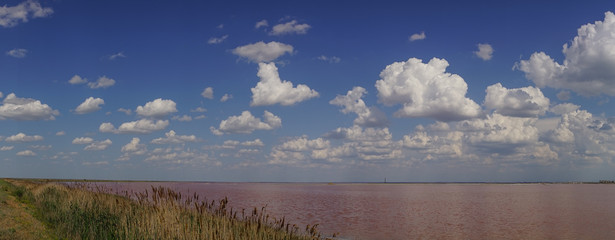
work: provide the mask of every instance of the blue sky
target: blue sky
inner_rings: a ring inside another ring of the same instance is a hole
[[[615,165],[615,113],[610,102],[615,93],[615,17],[607,1],[572,2],[520,2],[510,3],[441,1],[425,3],[342,1],[273,2],[79,1],[5,1],[0,6],[0,176],[11,177],[227,181],[382,181],[385,177],[391,181],[592,181],[612,178]]]

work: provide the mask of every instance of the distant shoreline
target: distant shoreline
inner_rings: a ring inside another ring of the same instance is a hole
[[[253,184],[257,183],[272,184],[325,184],[332,185],[355,184],[378,184],[385,185],[408,184],[432,184],[436,185],[455,184],[500,184],[504,185],[525,184],[615,184],[615,181],[607,180],[601,180],[594,182],[577,181],[561,182],[242,182],[220,181],[193,181],[171,180],[120,180],[98,179],[70,179],[36,178],[0,178],[3,179],[9,179],[28,180],[46,182],[149,182],[190,183],[224,183]]]

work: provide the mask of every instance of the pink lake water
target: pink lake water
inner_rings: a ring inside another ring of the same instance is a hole
[[[252,209],[267,206],[267,213],[278,218],[285,216],[287,220],[300,226],[319,224],[318,230],[328,235],[337,232],[341,239],[565,239],[615,239],[615,185],[605,184],[333,184],[263,183],[203,183],[181,182],[121,182],[117,183],[96,183],[120,191],[128,190],[139,191],[151,190],[151,186],[164,186],[186,194],[196,193],[211,201],[228,197],[230,206],[236,209]]]

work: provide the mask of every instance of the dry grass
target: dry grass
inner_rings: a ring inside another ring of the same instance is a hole
[[[40,239],[55,239],[49,233],[41,222],[31,215],[33,211],[32,207],[25,203],[26,198],[24,198],[25,188],[20,188],[0,179],[0,240]]]
[[[266,214],[265,208],[239,211],[228,208],[228,200],[208,201],[197,195],[185,196],[168,188],[158,187],[142,193],[130,194],[124,191],[123,196],[111,194],[109,190],[84,184],[75,184],[68,186],[51,183],[43,184],[22,183],[27,185],[28,193],[34,206],[39,210],[39,217],[51,226],[59,236],[71,239],[258,239],[324,239],[314,225],[301,228],[293,224],[287,223],[285,219],[275,219]]]

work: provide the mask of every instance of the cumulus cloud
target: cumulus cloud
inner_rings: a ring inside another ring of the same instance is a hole
[[[221,97],[220,102],[225,102],[233,98],[233,96],[229,94],[225,94]]]
[[[339,95],[329,102],[329,103],[333,105],[342,106],[341,112],[346,114],[351,112],[356,114],[359,116],[354,120],[354,124],[361,126],[368,127],[383,127],[388,125],[388,120],[385,114],[381,111],[375,107],[368,108],[365,103],[362,99],[362,96],[368,92],[365,89],[357,86],[352,89],[353,90],[348,91],[346,95]]]
[[[16,26],[21,22],[25,23],[29,21],[29,19],[47,17],[53,13],[53,9],[48,7],[42,7],[38,1],[29,0],[21,3],[15,6],[0,6],[0,26],[7,28]]]
[[[118,52],[120,53],[113,54],[108,57],[109,60],[114,60],[118,58],[124,58],[126,57],[124,53],[122,52]]]
[[[204,108],[202,107],[198,107],[194,109],[189,110],[192,112],[202,112],[200,113],[204,112],[208,111]]]
[[[175,120],[182,122],[187,122],[192,121],[193,118],[191,116],[185,115],[181,115],[183,116],[173,116],[172,119]]]
[[[578,110],[580,107],[581,106],[569,103],[562,103],[564,104],[559,104],[554,106],[549,109],[549,111],[554,113],[560,115]]]
[[[307,32],[311,27],[310,25],[303,23],[305,24],[298,24],[296,20],[292,20],[292,21],[286,23],[278,24],[273,27],[271,32],[268,34],[276,36],[290,34],[306,34]]]
[[[122,134],[148,134],[157,131],[165,129],[169,124],[169,120],[160,120],[140,119],[140,120],[122,123],[119,128],[116,129],[113,124],[109,123],[102,123],[99,127],[99,132]]]
[[[217,37],[212,37],[208,40],[208,44],[217,44],[221,43],[227,39],[228,37],[228,35],[224,35],[220,37],[215,38]]]
[[[256,140],[242,142],[241,145],[245,146],[256,147],[263,147],[264,145],[264,143],[259,139],[254,139]]]
[[[201,96],[208,99],[213,99],[213,89],[212,87],[208,87],[206,88],[202,91]]]
[[[569,91],[560,91],[560,92],[556,94],[556,97],[560,100],[565,101],[569,100],[571,96]]]
[[[250,88],[253,94],[252,97],[251,106],[261,106],[279,104],[286,106],[294,104],[315,97],[319,96],[318,92],[310,88],[306,85],[300,84],[294,87],[291,81],[282,81],[279,76],[278,70],[274,63],[259,63],[259,70],[257,74],[260,80],[254,88]]]
[[[479,146],[486,146],[490,148],[494,148],[498,146],[505,148],[511,148],[515,146],[507,144],[528,144],[537,142],[538,138],[538,130],[535,126],[536,120],[535,118],[530,118],[510,117],[495,113],[491,115],[489,115],[484,119],[475,119],[462,121],[457,124],[457,129],[466,132],[466,136],[470,143]]]
[[[7,50],[6,55],[9,56],[17,58],[25,58],[28,52],[28,50],[24,49],[14,49],[12,50],[8,51]]]
[[[34,151],[28,150],[23,150],[25,151],[21,151],[15,154],[18,156],[36,156],[36,153],[32,152]]]
[[[220,135],[232,133],[247,134],[251,133],[256,130],[272,130],[281,127],[282,122],[281,119],[270,112],[264,110],[263,121],[255,117],[248,111],[243,111],[241,115],[237,116],[232,116],[226,119],[221,121],[218,128],[210,127],[211,132],[216,135]]]
[[[38,100],[27,98],[21,98],[17,97],[14,93],[10,93],[12,94],[7,95],[0,106],[0,120],[10,119],[15,120],[55,120],[55,116],[59,115],[59,111],[52,109],[48,104],[43,104]]]
[[[99,151],[104,150],[109,146],[113,143],[112,142],[110,139],[107,139],[103,141],[97,141],[93,142],[85,147],[84,146],[84,150],[89,151]]]
[[[15,147],[13,146],[2,146],[1,148],[0,146],[0,151],[9,151],[13,149]]]
[[[175,131],[171,130],[169,132],[165,133],[165,138],[157,138],[152,140],[151,143],[156,144],[179,144],[187,142],[194,142],[198,141],[198,140],[195,135],[177,135]]]
[[[491,59],[494,51],[491,45],[489,44],[477,44],[478,50],[474,52],[475,55],[485,61],[486,61]]]
[[[468,88],[466,82],[458,75],[445,72],[449,64],[445,59],[432,58],[426,65],[421,59],[411,58],[405,62],[396,62],[386,67],[380,74],[381,79],[377,81],[375,85],[378,90],[378,100],[388,106],[402,103],[403,107],[394,114],[398,117],[424,117],[431,118],[441,121],[453,121],[467,119],[476,117],[482,114],[479,105],[465,96]]]
[[[493,110],[497,113],[508,116],[519,117],[536,117],[540,115],[544,115],[548,108],[550,103],[549,99],[544,96],[540,89],[531,86],[522,88],[508,89],[504,87],[499,83],[487,87],[485,100],[484,104],[487,109]]]
[[[269,27],[268,22],[267,20],[262,20],[260,21],[255,24],[255,28],[257,29],[263,27],[267,27],[268,25]]]
[[[135,112],[139,115],[145,117],[161,118],[166,116],[172,113],[177,112],[176,105],[175,101],[158,98],[152,101],[148,102],[143,106],[138,106]]]
[[[615,152],[612,147],[615,143],[615,120],[594,116],[590,113],[584,110],[576,110],[562,115],[557,127],[546,134],[545,138],[551,143],[551,147],[558,153],[560,157],[588,164],[604,163],[612,160],[615,156]]]
[[[322,55],[318,57],[317,58],[317,59],[323,61],[331,63],[337,63],[341,62],[341,58],[334,56],[329,57],[329,56]]]
[[[72,144],[89,144],[93,143],[94,140],[92,138],[88,137],[80,137],[73,139]]]
[[[104,100],[100,98],[97,98],[89,97],[74,110],[78,114],[84,114],[93,112],[97,111],[101,109],[100,105],[104,105]]]
[[[4,140],[7,142],[28,142],[39,141],[43,140],[43,137],[39,135],[37,135],[29,136],[23,133],[18,133],[18,134],[8,137]]]
[[[89,82],[88,85],[91,89],[106,88],[113,86],[115,84],[115,80],[112,79],[105,76],[102,76],[101,78],[100,76],[96,82]]]
[[[122,112],[126,114],[126,115],[130,115],[132,114],[132,110],[123,108],[120,108],[116,111],[121,112]]]
[[[88,82],[86,78],[83,78],[78,75],[74,75],[68,82],[73,85],[82,84],[87,83]]]
[[[401,144],[392,140],[392,135],[387,128],[362,128],[359,126],[355,125],[350,128],[339,128],[325,135],[325,138],[319,138],[310,140],[305,137],[291,140],[281,145],[276,146],[271,150],[269,164],[283,164],[301,166],[320,166],[324,164],[337,163],[345,161],[351,162],[357,164],[366,164],[387,160],[398,159],[402,157]],[[338,140],[342,142],[340,146],[334,146],[332,140]]]
[[[231,52],[234,54],[241,57],[257,63],[262,62],[270,62],[287,53],[292,54],[293,52],[293,46],[273,41],[268,43],[265,43],[262,41],[255,43],[237,47]]]
[[[424,32],[420,32],[422,33],[417,33],[413,34],[409,37],[409,41],[411,41],[422,40],[426,38],[426,36]]]
[[[58,133],[57,131],[55,135],[58,136],[62,136],[66,135],[65,131],[58,131]]]
[[[140,144],[140,139],[136,137],[134,137],[130,142],[122,147],[121,151],[124,153],[128,153],[136,155],[141,155],[145,154],[146,150],[146,146],[144,144]]]
[[[522,60],[514,66],[525,73],[526,78],[530,79],[539,87],[549,87],[559,89],[568,89],[576,92],[582,95],[589,96],[603,94],[615,96],[615,68],[612,67],[615,65],[615,15],[611,12],[606,12],[604,21],[597,21],[593,24],[590,23],[582,26],[577,30],[577,36],[572,40],[571,44],[564,44],[563,51],[565,58],[562,64],[557,63],[550,56],[543,52],[536,52],[532,54],[529,60]]]

